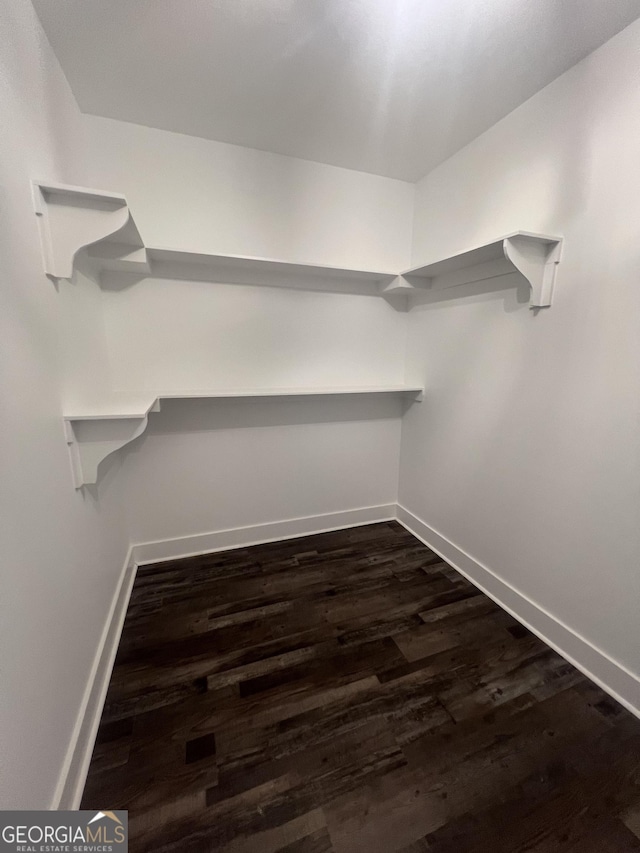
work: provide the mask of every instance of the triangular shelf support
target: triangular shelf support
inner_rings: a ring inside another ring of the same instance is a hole
[[[546,238],[536,235],[516,234],[504,239],[503,248],[505,256],[528,282],[531,288],[530,308],[550,307],[551,303],[557,268],[561,258],[562,248],[562,238]]]
[[[97,484],[98,470],[100,463],[112,454],[137,438],[146,430],[148,423],[148,416],[151,411],[160,411],[160,400],[156,399],[146,412],[140,414],[68,416],[64,418],[65,437],[69,449],[74,485],[77,490],[85,485]]]
[[[76,255],[84,248],[91,246],[94,251],[94,257],[105,257],[111,259],[113,268],[119,267],[124,271],[149,269],[145,247],[131,214],[125,196],[104,191],[66,185],[33,181],[32,188],[34,209],[39,223],[44,272],[54,282],[72,278]]]

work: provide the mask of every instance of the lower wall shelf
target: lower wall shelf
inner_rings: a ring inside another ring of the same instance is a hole
[[[424,387],[397,385],[393,386],[345,386],[317,388],[294,388],[239,390],[194,391],[182,393],[168,393],[158,395],[151,400],[122,404],[116,403],[84,412],[68,413],[64,415],[65,435],[71,458],[75,489],[97,482],[99,465],[107,457],[141,435],[147,427],[149,413],[160,411],[162,400],[213,399],[225,400],[243,398],[287,398],[319,396],[383,394],[401,394],[416,402],[423,401]]]

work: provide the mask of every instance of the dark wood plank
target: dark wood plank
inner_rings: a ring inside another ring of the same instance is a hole
[[[479,853],[484,850],[517,853],[640,851],[640,723],[400,526],[390,522],[142,567],[135,583],[84,794],[82,808],[129,808],[132,851],[255,853],[394,853]]]

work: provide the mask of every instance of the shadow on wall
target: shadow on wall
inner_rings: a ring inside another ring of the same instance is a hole
[[[357,395],[329,395],[320,397],[272,398],[218,400],[212,399],[163,400],[161,411],[150,416],[148,429],[146,435],[156,435],[220,430],[225,429],[250,429],[328,423],[389,419],[400,417],[404,406],[410,405],[398,395],[361,394]],[[144,442],[144,435],[134,443]]]
[[[99,484],[111,478],[121,464],[126,465],[127,456],[141,452],[146,441],[156,435],[188,434],[235,429],[265,429],[284,426],[310,426],[326,423],[340,423],[398,419],[412,403],[400,395],[361,394],[357,395],[327,395],[320,398],[278,398],[218,400],[212,399],[163,400],[161,412],[150,414],[148,428],[141,436],[119,451],[109,456],[99,466]],[[91,496],[96,494],[96,486],[85,487]]]
[[[235,270],[222,266],[218,269],[214,269],[209,266],[187,263],[154,262],[153,267],[154,275],[142,275],[121,272],[102,274],[101,279],[101,286],[104,291],[118,292],[126,290],[148,279],[160,278],[178,282],[202,282],[208,284],[240,285],[281,288],[297,291],[340,293],[373,297],[378,294],[376,282],[368,281],[349,280],[346,276],[342,279],[337,275],[329,278],[330,270],[323,275],[299,274],[295,278],[263,270],[255,273]]]
[[[424,288],[411,296],[411,308],[425,308],[464,299],[468,302],[484,302],[489,299],[502,298],[505,314],[523,310],[529,310],[530,296],[531,289],[528,282],[517,273],[511,274],[468,284],[442,289],[434,289]]]

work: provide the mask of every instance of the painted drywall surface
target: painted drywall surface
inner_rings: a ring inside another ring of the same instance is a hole
[[[160,413],[152,415],[147,433],[127,449],[121,473],[127,485],[127,508],[134,541],[145,542],[396,502],[402,403],[395,398],[367,397],[342,397],[258,400],[165,402]]]
[[[112,392],[113,385],[107,345],[101,287],[88,268],[84,257],[76,261],[76,268],[72,281],[62,280],[56,284],[57,295],[56,302],[57,310],[55,327],[56,331],[59,373],[60,402],[64,413],[82,411],[85,406],[103,407]]]
[[[144,239],[151,245],[202,252],[263,256],[282,260],[395,271],[408,267],[415,185],[391,179],[93,116],[83,116],[88,151],[91,180],[96,187],[123,192],[128,198]]]
[[[79,112],[29,3],[7,0],[0,17],[0,220],[1,294],[0,329],[0,430],[3,437],[0,464],[0,530],[2,573],[0,601],[0,808],[47,808],[51,803],[126,550],[120,491],[115,471],[109,471],[98,489],[83,496],[74,491],[61,420],[61,377],[64,358],[59,346],[59,332],[65,321],[60,295],[43,274],[37,226],[31,200],[31,177],[80,183],[85,179],[78,140]]]
[[[381,270],[399,270],[409,264],[414,186],[398,181],[85,115],[91,185],[124,192],[148,244],[206,252],[234,253]],[[391,502],[397,497],[400,401],[324,400],[264,403],[172,404],[174,428],[166,428],[167,409],[152,418],[150,428],[125,456],[123,468],[132,541],[147,541]],[[128,395],[210,389],[403,384],[406,316],[381,299],[355,292],[327,293],[311,288],[266,287],[179,280],[125,281],[121,275],[103,276],[103,305],[113,388]]]
[[[296,387],[395,385],[404,382],[406,316],[377,296],[319,292],[284,288],[176,280],[148,279],[122,288],[122,277],[110,274],[103,285],[103,310],[114,389],[135,395],[139,391],[178,393],[189,390]]]
[[[408,379],[424,381],[429,391],[424,406],[411,408],[403,423],[400,502],[427,523],[634,672],[640,672],[640,645],[638,552],[640,544],[640,462],[638,445],[640,362],[636,321],[640,313],[638,218],[640,191],[637,144],[640,133],[640,23],[635,23],[425,178],[418,186],[413,255],[414,263],[429,262],[519,228],[565,236],[566,244],[552,307],[534,313],[526,303],[526,291],[504,281],[449,292],[445,300],[427,296],[409,314]]]
[[[397,495],[401,399],[367,397],[164,403],[162,413],[153,416],[148,430],[126,455],[123,467],[132,540],[137,543],[393,502]],[[103,305],[114,388],[132,398],[193,390],[395,385],[403,383],[407,317],[376,296],[202,282],[149,279],[121,289],[117,285],[121,277],[109,276],[103,284]]]

